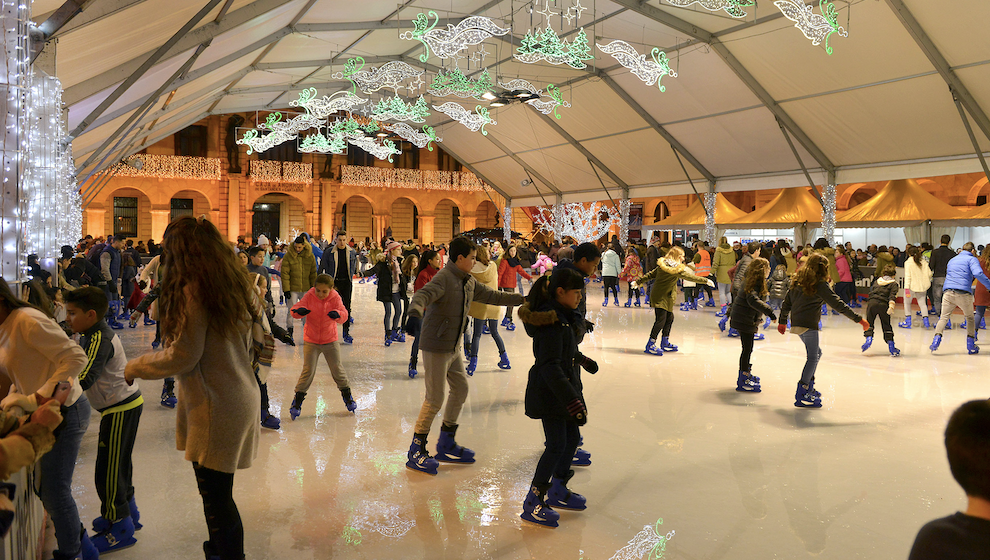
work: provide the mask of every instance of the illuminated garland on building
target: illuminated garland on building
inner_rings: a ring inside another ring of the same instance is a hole
[[[471,97],[478,99],[485,93],[492,90],[493,84],[488,70],[484,69],[477,79],[472,80],[464,75],[459,68],[455,67],[451,71],[444,73],[443,68],[439,71],[428,90],[431,95],[442,97],[452,95],[463,98]]]
[[[141,154],[129,157],[124,161],[131,162],[141,161],[141,169],[122,163],[117,164],[111,169],[117,176],[144,177],[175,179],[221,180],[222,160],[218,158],[208,158],[184,156]]]
[[[423,123],[430,114],[428,106],[421,95],[416,102],[407,104],[397,96],[389,98],[382,98],[374,109],[371,118],[379,120],[391,120],[408,121],[416,123]]]
[[[677,77],[677,73],[670,68],[669,60],[666,54],[657,48],[651,50],[652,61],[646,61],[646,54],[639,54],[637,50],[628,43],[621,40],[615,40],[605,45],[596,44],[597,48],[604,53],[609,55],[649,86],[657,84],[661,92],[665,92],[665,87],[659,81],[665,76]]]
[[[439,190],[469,192],[489,191],[489,187],[472,173],[431,170],[385,168],[387,167],[351,166],[341,166],[341,183],[345,185],[387,188],[408,188],[426,190]]]
[[[828,42],[830,36],[836,32],[843,37],[849,36],[845,29],[837,24],[837,12],[831,0],[819,0],[820,14],[815,14],[811,6],[805,5],[803,1],[795,0],[778,0],[774,3],[786,18],[795,22],[795,27],[802,31],[805,37],[812,41],[814,47],[824,43],[827,54],[831,55],[833,51]]]
[[[434,110],[441,112],[463,125],[473,132],[477,132],[479,128],[484,136],[488,134],[484,127],[489,124],[496,126],[497,122],[491,119],[488,108],[480,105],[476,106],[475,113],[470,112],[457,103],[452,102],[448,102],[438,106],[433,106]]]
[[[19,173],[23,164],[26,148],[26,97],[22,92],[30,85],[28,75],[30,46],[26,28],[31,17],[30,3],[13,0],[3,0],[0,15],[4,29],[3,38],[3,53],[6,70],[0,76],[0,84],[6,95],[2,101],[5,127],[4,140],[0,145],[2,155],[3,195],[0,199],[0,245],[2,252],[0,263],[0,273],[9,283],[21,280],[26,267],[24,240],[27,234],[23,217],[27,209],[27,195],[22,192]]]
[[[260,160],[250,160],[249,165],[249,174],[250,180],[255,182],[274,183],[313,184],[313,164],[304,163]]]
[[[582,61],[593,59],[587,36],[582,27],[573,40],[569,43],[565,40],[561,40],[554,29],[548,25],[541,32],[538,27],[535,31],[529,32],[522,38],[520,47],[517,48],[517,53],[513,55],[515,59],[521,62],[530,64],[542,61],[555,65],[566,64],[576,69],[583,69],[588,66]]]
[[[693,4],[697,3],[707,10],[712,11],[717,11],[722,10],[734,18],[744,18],[748,14],[740,7],[750,7],[755,5],[755,0],[666,0],[669,4],[680,7],[687,7]]]
[[[834,247],[834,237],[836,221],[836,185],[832,184],[826,184],[823,194],[822,223],[824,238],[828,241],[829,245]]]
[[[294,162],[286,161],[282,163],[282,182],[308,184],[313,184],[313,165],[308,163]]]
[[[433,48],[433,54],[442,59],[450,58],[469,46],[476,45],[493,36],[502,36],[509,33],[511,29],[498,27],[491,19],[483,16],[473,16],[465,18],[456,25],[448,24],[447,29],[435,29],[439,21],[439,17],[432,9],[428,14],[419,13],[413,22],[415,30],[402,32],[400,39],[420,41],[426,50],[418,59],[422,62],[426,62],[430,56],[430,49]],[[429,18],[433,18],[434,23],[430,24]]]

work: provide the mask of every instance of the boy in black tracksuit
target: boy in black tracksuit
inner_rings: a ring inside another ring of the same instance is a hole
[[[865,342],[862,346],[863,353],[871,346],[873,339],[875,318],[880,317],[884,339],[888,345],[889,351],[892,356],[898,356],[900,352],[894,345],[894,333],[892,328],[890,315],[895,307],[898,288],[898,284],[895,276],[896,272],[894,265],[887,264],[883,269],[882,276],[876,279],[871,289],[867,306],[866,320],[869,324],[869,328],[864,331]]]
[[[137,385],[128,385],[124,378],[124,371],[127,361],[121,340],[103,319],[109,304],[103,291],[94,287],[85,287],[65,293],[67,321],[74,332],[81,334],[80,342],[89,360],[79,376],[79,382],[93,406],[101,415],[95,482],[101,502],[101,516],[94,521],[94,531],[98,534],[91,540],[101,554],[135,545],[134,531],[141,527],[132,484],[132,452],[144,401]]]

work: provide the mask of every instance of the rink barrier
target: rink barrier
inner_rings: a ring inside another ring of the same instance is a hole
[[[29,467],[11,475],[8,482],[16,485],[16,493],[13,500],[15,511],[13,523],[8,534],[0,543],[0,560],[40,560],[42,556],[45,518],[45,512],[40,500],[32,490],[36,480],[34,473]]]

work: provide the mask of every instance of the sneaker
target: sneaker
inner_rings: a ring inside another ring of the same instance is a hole
[[[411,445],[407,454],[407,461],[406,466],[408,469],[432,475],[437,475],[439,463],[436,459],[432,458],[426,450],[426,435],[414,435]]]
[[[559,526],[558,522],[560,515],[548,506],[545,501],[545,497],[548,487],[541,488],[534,485],[530,489],[524,502],[521,517],[523,520],[538,525],[551,528],[555,528]]]
[[[269,414],[261,420],[261,426],[268,429],[276,430],[280,429],[280,422],[279,418],[273,415]]]
[[[135,531],[134,525],[130,516],[113,523],[108,530],[98,534],[91,539],[92,544],[99,553],[103,554],[112,552],[133,546],[137,542],[133,535]]]

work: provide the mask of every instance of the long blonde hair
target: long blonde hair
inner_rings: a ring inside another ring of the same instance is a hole
[[[669,249],[665,255],[664,258],[673,260],[678,263],[682,263],[684,256],[684,251],[680,247],[674,246]]]

